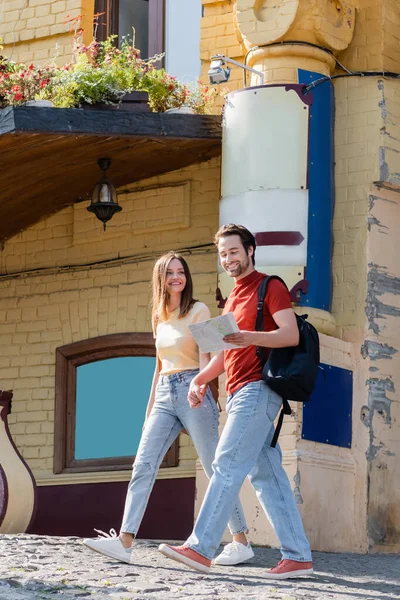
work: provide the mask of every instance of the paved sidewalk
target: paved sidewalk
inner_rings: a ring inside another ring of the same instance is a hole
[[[173,600],[182,598],[194,598],[198,600],[357,600],[367,600],[400,598],[400,555],[363,555],[314,553],[314,566],[316,573],[312,578],[270,583],[262,577],[265,569],[276,564],[280,557],[279,551],[263,548],[255,548],[255,557],[244,565],[233,567],[214,567],[209,575],[198,574],[167,559],[157,552],[158,542],[138,540],[132,565],[125,565],[101,556],[84,547],[78,538],[53,537],[20,535],[0,535],[0,600],[71,600],[85,598],[104,600]]]

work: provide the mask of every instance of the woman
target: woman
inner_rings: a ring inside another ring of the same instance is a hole
[[[201,354],[188,328],[189,324],[210,319],[210,312],[206,305],[194,299],[192,279],[187,263],[179,253],[169,252],[156,261],[153,273],[153,305],[152,322],[156,343],[156,365],[146,414],[146,418],[128,489],[123,520],[119,536],[114,532],[109,536],[100,532],[104,537],[84,540],[84,544],[91,549],[129,564],[132,551],[132,544],[141,523],[160,464],[166,452],[183,428],[190,434],[207,476],[212,477],[212,463],[218,441],[218,430],[219,412],[209,388],[199,408],[191,408],[187,398],[191,380],[210,360],[209,354]],[[238,564],[252,557],[253,553],[244,533],[247,529],[241,505],[238,501],[234,507],[229,525],[233,540],[215,560],[215,564]]]

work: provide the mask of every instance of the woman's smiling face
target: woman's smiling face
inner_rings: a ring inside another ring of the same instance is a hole
[[[185,289],[186,283],[186,278],[184,268],[180,260],[174,257],[170,262],[167,268],[166,275],[166,282],[167,288],[169,293],[181,293]]]

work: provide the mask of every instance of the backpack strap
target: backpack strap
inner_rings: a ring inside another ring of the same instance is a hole
[[[265,277],[261,282],[258,288],[258,294],[257,313],[256,318],[255,331],[264,331],[264,316],[263,311],[264,303],[266,292],[270,277]],[[262,366],[266,363],[265,353],[266,355],[265,348],[257,346],[256,349],[256,354],[260,361]]]
[[[264,331],[264,320],[263,311],[265,296],[269,282],[273,279],[277,279],[288,289],[286,284],[278,275],[272,275],[264,278],[260,284],[258,290],[258,298],[255,331]],[[287,399],[283,398],[282,408],[279,416],[278,421],[271,444],[271,447],[276,447],[277,442],[283,423],[284,415],[290,415],[292,411]],[[262,366],[264,366],[266,359],[265,357],[266,351],[264,347],[256,347],[256,353],[260,360]]]
[[[283,398],[283,402],[281,411],[279,416],[277,425],[275,429],[274,435],[271,442],[271,447],[276,447],[277,442],[281,429],[283,423],[284,415],[291,415],[292,413],[288,400],[285,398]]]
[[[264,331],[263,312],[263,308],[267,287],[269,282],[271,278],[270,276],[263,278],[258,288],[258,295],[257,312],[255,330],[258,331]]]
[[[257,313],[256,318],[255,331],[264,331],[264,319],[263,310],[265,298],[269,282],[274,279],[280,281],[288,290],[286,283],[279,276],[275,275],[264,277],[258,288],[258,294]],[[266,351],[264,347],[256,346],[256,354],[260,360],[262,366],[264,366],[266,359]]]
[[[289,290],[286,284],[283,279],[276,275],[272,275],[264,278],[261,282],[258,288],[258,298],[257,311],[255,331],[264,331],[263,311],[263,307],[267,289],[268,285],[271,280],[277,280],[281,282],[289,292]]]

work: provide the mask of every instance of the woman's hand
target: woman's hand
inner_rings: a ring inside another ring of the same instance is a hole
[[[196,382],[194,378],[191,382],[189,388],[188,397],[188,401],[192,409],[193,408],[199,408],[203,401],[207,386],[206,384],[201,385]]]
[[[240,347],[247,347],[254,344],[254,332],[250,331],[240,331],[235,333],[227,335],[222,340],[227,343],[233,344]]]

